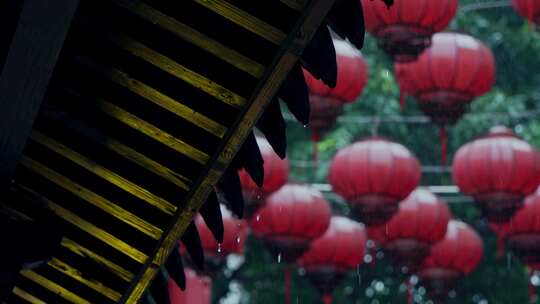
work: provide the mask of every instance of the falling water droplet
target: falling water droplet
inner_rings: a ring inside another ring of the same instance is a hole
[[[307,125],[303,125],[304,128],[307,128]]]
[[[223,252],[222,251],[221,243],[218,243],[218,245],[217,252],[219,253]]]
[[[358,280],[358,285],[360,289],[361,287],[362,283],[360,271],[360,265],[357,265],[356,272]]]
[[[236,241],[238,244],[242,241],[241,240],[240,236],[237,236]]]
[[[277,262],[280,263],[281,263],[282,255],[280,252],[277,257]]]
[[[256,221],[259,222],[260,220],[260,215],[257,215],[256,217]]]

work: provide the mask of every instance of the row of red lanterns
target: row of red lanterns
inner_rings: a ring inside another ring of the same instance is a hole
[[[419,103],[420,109],[445,131],[445,126],[454,124],[466,111],[468,106],[475,98],[489,92],[495,80],[495,67],[493,55],[489,49],[476,39],[466,35],[454,33],[440,33],[433,36],[433,43],[416,61],[396,63],[395,70],[402,96],[402,104],[406,95],[414,96]],[[345,103],[349,103],[357,99],[367,82],[368,68],[361,54],[345,42],[341,41],[335,41],[336,46],[338,69],[338,76],[336,88],[331,89],[305,71],[306,80],[310,89],[311,117],[310,127],[313,139],[316,143],[320,138],[322,133],[332,128]],[[443,148],[443,157],[447,156],[445,146],[445,133],[441,133]]]
[[[269,197],[266,202],[249,222],[255,235],[263,239],[273,253],[281,262],[292,264],[296,262],[305,268],[307,276],[324,296],[325,303],[331,303],[330,294],[343,275],[363,263],[366,247],[366,239],[372,235],[366,231],[375,231],[379,234],[378,242],[396,261],[400,267],[406,267],[409,274],[418,274],[428,288],[433,285],[433,295],[440,294],[443,287],[448,292],[456,280],[469,273],[479,263],[483,248],[482,240],[471,228],[455,220],[451,230],[447,230],[451,215],[445,203],[426,190],[418,188],[401,203],[398,210],[387,223],[366,230],[362,224],[337,216],[331,217],[330,208],[320,192],[311,187],[300,185],[286,185]],[[447,247],[452,247],[453,252],[463,252],[464,258],[461,254],[453,255],[444,254]],[[430,257],[431,247],[440,245],[446,249],[435,250]],[[453,274],[449,279],[448,274]]]
[[[481,241],[471,228],[462,222],[450,220],[446,205],[424,189],[412,192],[419,182],[419,163],[402,145],[381,139],[371,139],[353,145],[349,150],[341,151],[333,162],[333,168],[354,167],[361,176],[330,173],[330,180],[335,182],[335,189],[351,203],[356,215],[370,226],[370,235],[379,236],[378,242],[412,270],[416,269],[421,281],[437,296],[442,294],[454,279],[471,271],[479,261],[482,250]],[[432,35],[446,27],[455,14],[458,1],[397,0],[391,9],[379,7],[379,3],[362,0],[366,11],[366,25],[369,31],[380,40],[380,46],[396,60],[396,70],[402,93],[414,96],[420,103],[420,108],[444,129],[445,125],[454,123],[465,111],[466,105],[475,97],[488,92],[494,81],[493,55],[487,48],[473,38],[465,35],[446,33]],[[271,246],[292,260],[301,256],[300,263],[305,266],[316,286],[325,293],[329,293],[336,276],[362,262],[366,235],[362,225],[341,217],[330,218],[330,212],[321,195],[299,185],[287,185],[281,191],[296,193],[292,197],[295,204],[281,204],[288,199],[279,193],[260,209],[262,202],[287,181],[288,162],[275,157],[267,143],[258,140],[265,160],[265,184],[260,190],[244,175],[242,181],[252,217],[250,222],[255,233],[266,238]],[[493,133],[488,138],[497,138],[491,149],[484,144],[473,143],[471,148],[464,147],[458,152],[454,166],[456,182],[464,192],[472,195],[486,210],[488,217],[496,222],[506,219],[518,207],[524,196],[533,191],[538,182],[536,174],[520,168],[538,168],[536,155],[531,158],[531,149],[508,134]],[[321,134],[332,126],[345,103],[352,102],[359,96],[367,82],[368,68],[360,53],[344,42],[335,42],[338,56],[338,84],[333,90],[306,75],[311,91],[313,140],[318,140]],[[540,262],[533,259],[540,250],[534,247],[540,230],[535,219],[536,199],[530,198],[511,222],[515,229],[508,229],[510,247],[527,262],[537,266]],[[199,222],[204,247],[214,264],[222,263],[226,254],[240,252],[246,232],[244,223],[225,216],[225,235],[233,235],[234,239],[218,245]],[[540,7],[532,0],[524,1],[512,0],[516,9],[532,21],[538,22]],[[289,225],[264,226],[260,219],[287,221],[287,215],[300,216],[300,220],[310,222],[305,227],[296,223],[297,219],[288,218]],[[487,178],[473,179],[459,169],[473,171]],[[500,168],[485,165],[495,160],[504,162]],[[512,169],[515,177],[492,171]],[[488,180],[496,176],[506,178],[506,182]],[[332,256],[323,248],[339,248]],[[344,238],[350,240],[345,247],[339,246]],[[460,254],[449,255],[449,252],[468,252],[467,256]],[[431,230],[419,229],[432,222]],[[411,216],[417,225],[411,230]],[[397,203],[408,196],[398,209]],[[471,170],[470,163],[480,170]],[[508,144],[498,137],[506,137]]]

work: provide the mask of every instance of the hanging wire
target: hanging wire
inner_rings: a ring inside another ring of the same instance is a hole
[[[382,116],[347,115],[346,116],[338,117],[337,121],[341,123],[350,124],[368,124],[372,125],[377,124],[378,126],[381,124],[432,124],[431,120],[427,117],[422,115],[416,115],[404,116],[400,115]],[[540,109],[533,110],[521,113],[494,112],[488,113],[468,113],[466,117],[473,117],[491,121],[503,121],[507,120],[511,121],[520,120],[527,120],[540,118]],[[288,121],[296,121],[292,114],[288,113],[284,113],[284,118]]]
[[[498,0],[500,1],[496,1],[484,2],[467,4],[459,8],[460,12],[465,13],[473,11],[481,10],[498,8],[511,6],[511,5],[510,1],[506,0]]]

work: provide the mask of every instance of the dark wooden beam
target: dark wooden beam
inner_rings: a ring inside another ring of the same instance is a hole
[[[0,78],[0,190],[6,187],[11,178],[27,139],[31,131],[33,123],[45,93],[59,54],[78,4],[79,0],[25,0]]]

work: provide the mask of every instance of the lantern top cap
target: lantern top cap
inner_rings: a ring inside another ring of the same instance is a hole
[[[516,136],[513,131],[509,128],[505,126],[501,125],[497,125],[490,128],[488,135],[488,137],[516,137]]]

